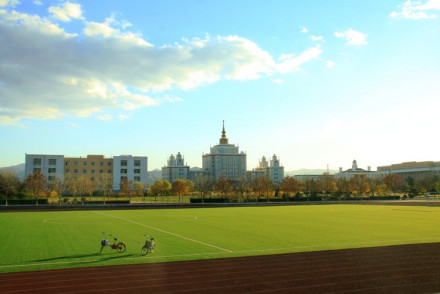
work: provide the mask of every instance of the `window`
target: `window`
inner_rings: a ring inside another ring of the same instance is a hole
[[[135,160],[134,162],[134,166],[140,166],[140,160]]]
[[[121,160],[121,166],[127,166],[127,160]]]
[[[77,177],[74,177],[73,180],[76,181],[77,181]]]
[[[86,160],[85,162],[84,160],[83,165],[86,166],[87,164]]]
[[[95,173],[95,169],[92,169],[91,172],[93,175]]]
[[[120,172],[122,174],[127,174],[127,169],[121,169]]]
[[[49,181],[53,181],[55,177],[53,176],[48,176],[48,179]]]
[[[66,169],[65,172],[68,173],[71,171],[68,169]]]
[[[101,175],[103,173],[103,169],[100,169],[99,173],[100,171]]]
[[[33,173],[37,173],[35,172],[40,171],[42,170],[39,168],[34,168],[33,171]]]
[[[91,181],[95,181],[95,177],[91,177]]]
[[[36,165],[41,165],[41,158],[34,158],[33,160],[33,164]]]
[[[56,165],[56,159],[49,159],[49,165]]]
[[[112,164],[113,163],[109,161],[108,164],[108,166],[111,166]]]
[[[48,171],[50,173],[56,173],[56,168],[49,168]]]
[[[86,169],[83,169],[83,172],[84,174],[88,172],[87,171]]]
[[[74,161],[74,165],[78,165],[78,161]]]
[[[121,182],[122,181],[128,177],[125,176],[121,176],[120,180],[121,178]]]
[[[71,163],[68,161],[66,161],[65,164],[67,166]]]
[[[134,173],[136,174],[140,174],[140,169],[134,169]]]
[[[100,162],[100,166],[103,166],[104,164],[104,162]]]
[[[78,173],[78,169],[74,169],[74,173],[77,174]]]
[[[112,173],[112,170],[111,169],[107,169],[109,170],[106,172],[111,173]]]
[[[140,182],[140,176],[135,176],[134,179],[135,182]]]

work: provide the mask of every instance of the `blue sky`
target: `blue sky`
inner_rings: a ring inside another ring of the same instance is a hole
[[[440,0],[408,1],[340,1],[324,0],[291,1],[51,1],[0,0],[0,153],[0,167],[24,163],[25,153],[62,154],[69,157],[102,154],[108,157],[125,154],[149,157],[149,170],[162,167],[170,154],[182,153],[188,165],[202,167],[202,154],[219,141],[223,119],[229,141],[247,153],[248,170],[256,167],[261,157],[276,154],[287,170],[306,168],[349,168],[353,159],[363,168],[410,161],[439,161],[440,57]]]

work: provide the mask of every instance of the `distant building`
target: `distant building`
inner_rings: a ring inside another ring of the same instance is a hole
[[[162,180],[166,180],[170,183],[172,183],[177,179],[188,180],[190,177],[190,167],[184,164],[184,157],[178,151],[178,153],[175,157],[172,153],[171,155],[167,161],[167,165],[163,167],[162,168]]]
[[[339,172],[334,175],[335,178],[345,178],[347,181],[355,175],[359,174],[363,174],[367,176],[367,177],[371,177],[376,176],[376,173],[372,171],[371,172],[371,167],[367,167],[369,168],[367,170],[359,168],[356,160],[353,160],[352,167],[351,169],[348,169],[344,171],[342,171],[342,168],[339,168]]]
[[[72,181],[77,181],[81,177],[85,177],[93,182],[97,182],[102,181],[104,177],[113,177],[113,158],[106,158],[102,155],[87,155],[87,157],[68,157],[64,158],[64,175],[65,179]]]
[[[405,180],[410,177],[416,179],[428,176],[440,175],[440,162],[429,161],[421,162],[417,162],[406,162],[397,164],[393,164],[388,166],[381,166],[377,167],[377,174],[383,176],[390,174],[398,174]]]
[[[52,182],[53,180],[58,179],[63,180],[64,172],[64,155],[55,155],[33,154],[26,154],[25,159],[25,178],[30,174],[37,172],[39,170],[44,175],[48,182]]]
[[[247,176],[250,181],[258,177],[263,176],[268,176],[270,180],[271,180],[273,184],[278,184],[283,180],[284,176],[284,168],[285,167],[281,166],[279,158],[274,154],[271,159],[269,164],[267,161],[265,156],[263,156],[259,163],[258,167],[252,170],[247,172]]]
[[[272,157],[271,161],[270,159],[270,164],[268,168],[268,173],[269,177],[272,182],[272,183],[277,184],[281,182],[283,180],[284,176],[284,168],[280,163],[280,161],[278,157],[274,154]]]
[[[126,155],[119,156],[113,156],[113,189],[116,191],[120,190],[120,184],[123,179],[126,178],[134,183],[139,182],[143,184],[147,184],[148,159],[147,157]]]
[[[210,154],[202,154],[202,165],[203,171],[205,171],[209,178],[210,183],[213,183],[221,177],[226,177],[228,180],[237,181],[244,178],[246,174],[246,155],[243,151],[239,153],[239,147],[229,143],[226,134],[223,121],[222,135],[219,141],[219,144],[210,148]]]

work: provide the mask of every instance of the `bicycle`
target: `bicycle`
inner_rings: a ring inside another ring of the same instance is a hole
[[[144,246],[143,246],[141,251],[141,255],[145,255],[149,253],[153,253],[155,249],[155,242],[153,237],[149,237],[148,235],[144,235],[146,236],[146,240]]]
[[[116,249],[118,253],[122,253],[125,252],[126,248],[126,244],[123,242],[117,242],[118,240],[119,239],[115,237],[113,238],[114,240],[113,244],[110,244],[110,241],[106,238],[108,237],[106,235],[101,241],[101,249],[99,253],[101,253],[104,247],[108,246],[112,249]],[[108,236],[112,236],[113,235],[108,235]],[[103,234],[105,234],[104,232]]]

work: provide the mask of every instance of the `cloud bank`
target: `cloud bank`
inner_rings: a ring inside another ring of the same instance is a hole
[[[422,1],[413,1],[409,0],[400,5],[401,11],[393,11],[390,15],[390,17],[394,18],[417,19],[428,19],[437,18],[438,14],[431,13],[434,11],[440,11],[440,0],[430,0],[423,4],[422,5]]]
[[[69,115],[84,117],[96,114],[96,119],[107,120],[112,119],[105,110],[113,109],[128,111],[169,101],[181,101],[178,97],[169,98],[164,92],[173,89],[189,90],[225,79],[234,80],[250,80],[281,73],[297,71],[305,63],[313,59],[318,59],[322,51],[318,46],[307,49],[296,57],[292,54],[286,54],[277,61],[267,52],[250,40],[237,36],[206,36],[202,38],[186,39],[178,43],[158,47],[145,41],[140,33],[127,31],[131,24],[125,21],[117,21],[113,15],[102,22],[87,21],[83,16],[80,4],[67,2],[55,7],[50,7],[48,18],[18,12],[14,10],[0,9],[0,82],[0,124],[13,124],[24,118],[37,119],[54,119]],[[71,33],[65,31],[60,23],[74,21],[80,21],[83,26],[82,31]],[[0,0],[10,5],[16,2]],[[128,117],[123,113],[121,117]]]

